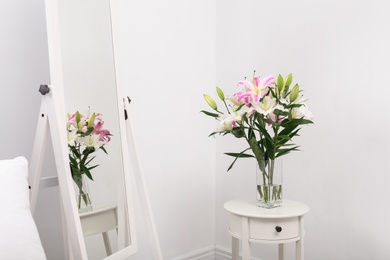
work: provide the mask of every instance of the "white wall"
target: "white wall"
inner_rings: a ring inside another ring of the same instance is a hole
[[[1,121],[0,125],[2,140],[0,154],[2,158],[10,158],[19,155],[29,156],[31,151],[40,102],[39,85],[46,82],[49,78],[48,65],[48,58],[44,16],[43,1],[16,1],[5,4],[1,3],[0,14],[1,23],[0,30],[0,42],[1,46],[0,51],[0,78],[1,90],[0,115]]]
[[[217,1],[217,84],[230,93],[236,91],[235,83],[245,76],[250,76],[254,68],[260,75],[293,73],[295,79],[302,87],[306,96],[310,98],[309,105],[314,115],[315,124],[304,128],[298,141],[303,151],[288,155],[284,159],[284,172],[285,198],[305,201],[312,208],[306,219],[306,259],[390,259],[390,250],[388,245],[390,226],[388,220],[390,213],[386,201],[390,194],[389,139],[390,121],[387,104],[390,92],[387,81],[390,64],[390,19],[387,13],[390,7],[389,2],[364,0],[354,1],[286,1],[232,1]],[[243,161],[230,173],[224,173],[231,160],[222,154],[239,150],[237,140],[220,137],[217,142],[217,197],[216,210],[217,224],[216,243],[224,247],[230,247],[230,240],[226,231],[227,221],[222,205],[227,200],[239,197],[254,197],[254,167],[247,161]],[[275,259],[276,247],[259,245],[254,248],[254,256],[263,259]],[[289,260],[294,251],[289,247]]]
[[[181,0],[161,1],[154,0],[137,2],[121,0],[117,2],[118,44],[117,54],[122,76],[119,80],[123,83],[126,95],[130,96],[135,134],[139,150],[140,161],[149,190],[164,259],[170,259],[214,244],[215,153],[214,141],[207,137],[214,123],[199,113],[204,106],[202,94],[215,85],[215,2],[206,0],[196,1]],[[142,255],[147,249],[143,243],[135,259],[151,259]]]
[[[2,1],[0,5],[0,118],[0,134],[1,138],[0,153],[0,159],[8,159],[22,155],[29,159],[31,155],[39,111],[41,96],[38,91],[40,84],[47,84],[49,80],[49,71],[44,4],[43,0],[26,1]],[[58,189],[50,188],[41,194],[37,208],[37,216],[36,221],[39,228],[42,242],[49,246],[45,248],[48,259],[61,259],[63,251],[62,246],[61,223],[59,211],[59,202]],[[44,175],[51,175],[55,169],[53,163],[54,159],[49,148],[44,169]]]

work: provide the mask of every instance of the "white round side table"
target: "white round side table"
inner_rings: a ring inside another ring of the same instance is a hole
[[[257,206],[254,200],[233,200],[225,203],[224,208],[230,213],[230,221],[229,232],[232,236],[232,260],[239,260],[239,240],[241,240],[242,246],[242,260],[250,260],[250,243],[257,243],[278,244],[279,260],[284,260],[284,243],[292,242],[296,242],[296,260],[304,260],[304,215],[309,211],[309,207],[305,204],[300,202],[288,200],[284,200],[281,207],[269,209],[262,208]]]
[[[113,251],[112,250],[110,242],[108,233],[110,230],[117,229],[118,225],[117,206],[110,206],[102,208],[94,209],[90,211],[80,213],[80,219],[84,236],[88,236],[102,233],[104,243],[106,250],[107,256],[111,255]]]

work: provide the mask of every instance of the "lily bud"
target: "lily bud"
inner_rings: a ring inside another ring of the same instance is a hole
[[[218,87],[216,87],[216,88],[217,93],[219,97],[223,102],[225,99],[225,97],[223,91]]]
[[[293,102],[297,99],[299,92],[299,86],[297,83],[293,88],[290,93],[290,101]]]
[[[205,99],[209,106],[215,110],[217,110],[217,105],[214,99],[210,96],[206,94],[203,95]]]
[[[291,73],[287,75],[285,80],[285,84],[288,88],[289,87],[292,81],[292,74]]]
[[[76,115],[76,123],[78,124],[80,121],[80,114],[77,110]]]
[[[95,113],[93,113],[90,118],[88,122],[88,127],[93,127],[94,125],[95,117]]]
[[[277,80],[277,86],[280,94],[283,90],[285,85],[285,83],[283,77],[279,74]]]

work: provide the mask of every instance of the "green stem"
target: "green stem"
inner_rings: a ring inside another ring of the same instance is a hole
[[[225,100],[223,100],[223,102],[228,113],[228,114],[232,114],[231,113],[227,105]]]
[[[81,198],[82,198],[84,193],[81,188],[79,188],[79,192],[78,203],[78,209],[82,208],[81,207]]]
[[[273,179],[274,171],[274,167],[275,161],[273,160],[269,160],[269,161],[271,164],[269,171],[269,184],[272,185],[273,185]]]

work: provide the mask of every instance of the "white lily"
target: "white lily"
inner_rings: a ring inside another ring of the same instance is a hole
[[[306,98],[300,93],[296,99],[291,103],[296,104],[300,104],[305,105],[305,102],[309,99],[307,98]]]
[[[237,112],[233,112],[230,114],[221,114],[218,118],[219,123],[220,121],[220,126],[216,129],[216,133],[217,132],[231,131],[232,130],[235,123],[236,122],[240,122],[241,120],[241,115]]]
[[[80,135],[77,134],[77,130],[72,130],[74,131],[69,131],[67,132],[67,136],[68,144],[71,146],[75,146],[75,142],[76,138]]]
[[[311,120],[313,119],[312,113],[309,110],[306,105],[302,105],[302,106],[295,108],[294,107],[291,111],[291,116],[294,120],[295,119],[301,118]]]
[[[82,137],[80,138],[80,142],[78,142],[84,144],[88,147],[94,147],[96,151],[102,146],[101,142],[99,141],[100,137],[99,135],[88,135],[90,136]]]
[[[252,104],[254,109],[259,113],[265,116],[266,116],[271,113],[273,113],[273,112],[276,107],[276,99],[272,97],[268,96],[267,96],[263,98],[262,102],[257,102],[259,103]]]

